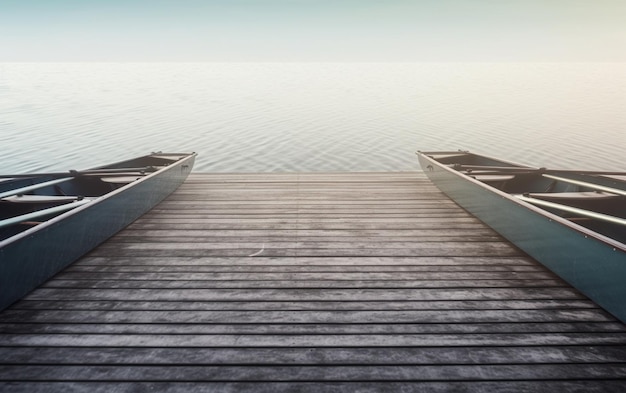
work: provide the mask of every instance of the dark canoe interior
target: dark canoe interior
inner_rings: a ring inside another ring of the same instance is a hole
[[[153,155],[145,156],[107,165],[102,167],[94,168],[92,169],[119,169],[143,167],[148,167],[152,166],[157,167],[162,167],[170,165],[179,160],[188,156],[188,154],[157,154]]]
[[[0,224],[5,220],[31,213],[48,211],[52,208],[67,205],[82,203],[105,195],[169,165],[188,155],[157,155],[145,156],[79,172],[58,173],[46,175],[22,176],[13,178],[5,176],[0,176],[0,194],[21,188],[52,181],[64,179],[68,180],[9,196],[0,199]],[[0,241],[4,240],[63,213],[68,210],[39,215],[35,218],[9,225],[0,226]]]
[[[445,152],[441,153],[423,153],[433,158],[440,163],[448,165],[466,165],[485,166],[508,167],[514,168],[518,167],[523,168],[531,168],[496,159],[465,152]]]
[[[552,170],[529,167],[475,154],[459,152],[460,153],[424,153],[440,163],[509,194],[524,196],[618,218],[626,219],[626,196],[602,190],[598,188],[577,184],[570,181],[589,183],[597,186],[626,191],[626,176],[587,174],[581,172]],[[622,243],[626,243],[626,226],[576,213],[539,205],[543,209]],[[553,177],[563,178],[564,180],[557,179]]]

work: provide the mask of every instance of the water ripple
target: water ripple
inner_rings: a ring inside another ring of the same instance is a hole
[[[413,151],[461,148],[539,166],[593,169],[625,170],[626,136],[626,68],[621,64],[196,64],[0,64],[0,147],[4,172],[81,169],[155,151],[195,151],[199,153],[195,171],[236,172],[329,171],[398,171],[419,169]]]

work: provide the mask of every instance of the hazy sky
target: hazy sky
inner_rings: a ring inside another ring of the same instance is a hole
[[[0,61],[362,61],[626,61],[626,0],[0,0]]]

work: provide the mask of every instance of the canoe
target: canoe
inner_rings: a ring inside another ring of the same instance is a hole
[[[463,151],[416,152],[417,154],[422,169],[435,185],[459,205],[488,225],[522,250],[547,267],[591,299],[622,321],[626,323],[626,172],[567,170],[554,170],[529,166]]]
[[[52,173],[9,175],[0,176],[0,310],[5,308],[41,284],[68,265],[131,223],[177,189],[187,177],[193,166],[196,153],[164,153],[160,152],[87,170]]]

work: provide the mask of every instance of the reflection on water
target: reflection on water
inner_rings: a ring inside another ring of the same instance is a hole
[[[626,152],[626,69],[623,64],[224,64],[210,63],[182,64],[73,64],[0,64],[0,149],[3,173],[48,170],[82,169],[154,151],[195,151],[200,153],[194,171],[245,172],[287,171],[398,171],[419,169],[414,150],[465,149],[538,166],[572,168],[626,170],[623,158]]]

